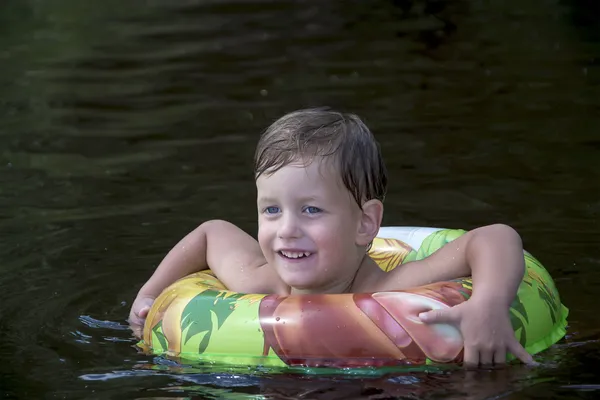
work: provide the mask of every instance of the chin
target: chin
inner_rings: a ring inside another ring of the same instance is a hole
[[[283,281],[290,287],[296,290],[308,291],[309,290],[314,290],[319,287],[317,283],[313,280],[306,277],[288,276],[282,276]]]
[[[289,278],[283,278],[284,282],[289,286],[295,289],[302,290],[308,290],[314,287],[315,286],[312,282],[305,280],[307,279]]]

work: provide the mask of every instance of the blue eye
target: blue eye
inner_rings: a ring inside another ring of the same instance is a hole
[[[305,208],[305,212],[306,212],[309,214],[317,214],[323,211],[320,208],[312,206],[309,206]]]
[[[279,212],[280,211],[279,207],[275,206],[269,206],[264,209],[264,212],[267,214],[275,214]]]

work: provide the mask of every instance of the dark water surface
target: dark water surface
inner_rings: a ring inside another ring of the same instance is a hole
[[[597,294],[600,289],[600,10],[595,0],[381,1],[145,1],[5,0],[0,3],[0,393],[7,398],[228,398],[232,399],[467,398],[529,398],[592,399],[600,395],[600,317]],[[384,224],[471,228],[495,222],[511,223],[522,234],[525,244],[550,270],[571,313],[568,339],[536,358],[544,365],[535,369],[516,367],[501,371],[407,373],[380,378],[265,376],[197,370],[186,373],[135,351],[124,321],[136,292],[171,246],[204,219],[227,218],[253,234],[256,230],[251,158],[259,132],[281,114],[304,106],[334,106],[363,115],[380,141],[392,176]],[[162,372],[147,369],[152,364],[164,364]]]

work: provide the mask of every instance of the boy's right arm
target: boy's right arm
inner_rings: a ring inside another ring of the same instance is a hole
[[[212,220],[204,223],[184,237],[164,258],[151,277],[141,288],[132,306],[129,319],[134,333],[141,332],[141,327],[151,304],[165,288],[180,278],[195,272],[210,268],[215,274],[230,290],[248,293],[272,293],[284,291],[285,286],[273,269],[268,266],[257,241],[238,227],[228,222],[219,220]]]

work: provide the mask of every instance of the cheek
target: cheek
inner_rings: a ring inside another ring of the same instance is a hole
[[[326,252],[331,257],[337,258],[344,257],[344,254],[350,246],[354,245],[354,238],[350,231],[349,227],[345,226],[333,226],[329,227],[322,227],[313,231],[312,237],[322,251]]]
[[[266,250],[270,248],[270,243],[272,242],[273,236],[271,226],[270,224],[263,222],[259,221],[258,232],[257,237],[259,245],[265,256],[267,256]]]
[[[315,237],[319,244],[320,249],[326,252],[327,256],[334,264],[341,263],[348,263],[354,258],[356,249],[356,226],[353,225],[350,218],[339,220],[334,223],[315,232]]]

